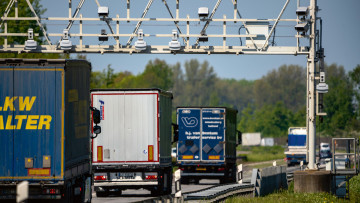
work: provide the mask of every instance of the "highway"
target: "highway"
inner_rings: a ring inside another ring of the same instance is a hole
[[[126,190],[122,191],[122,195],[120,196],[98,197],[97,198],[95,192],[93,192],[92,197],[93,197],[92,202],[97,203],[104,203],[127,202],[134,202],[145,201],[153,198],[156,196],[151,196],[150,191],[141,189],[139,190]],[[181,185],[182,191],[182,193],[201,190],[215,186],[219,184],[219,180],[202,179],[204,180],[200,180],[199,184],[191,184]],[[252,170],[251,164],[249,165],[244,165],[244,182],[250,182]],[[288,167],[287,172],[292,173],[296,170],[300,170],[300,166],[291,166],[293,167]],[[175,188],[174,187],[174,181],[173,183],[173,188],[172,190],[174,195]]]
[[[155,197],[150,195],[150,191],[142,189],[138,190],[126,190],[122,191],[122,195],[121,196],[97,197],[96,196],[95,192],[93,192],[92,197],[93,197],[92,202],[97,203],[103,203],[134,202],[143,201],[151,199]],[[219,180],[211,180],[203,179],[205,180],[200,180],[199,184],[193,184],[181,185],[182,189],[182,193],[190,192],[208,188],[219,184]],[[173,186],[172,190],[174,195],[175,188],[174,183],[173,181]]]

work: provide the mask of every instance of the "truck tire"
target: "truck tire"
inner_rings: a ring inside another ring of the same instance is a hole
[[[166,181],[166,185],[167,187],[165,189],[164,194],[167,195],[171,194],[172,190],[172,177],[173,179],[172,172],[172,167],[169,167],[165,172],[167,176],[167,180],[163,180]]]
[[[194,179],[194,184],[199,184],[199,181],[201,181],[197,178]]]
[[[227,181],[226,177],[223,177],[219,179],[220,184],[226,184],[227,182]]]
[[[96,194],[97,197],[105,197],[109,196],[109,192],[107,191],[97,191]]]
[[[118,189],[120,190],[118,190],[115,192],[113,193],[117,196],[121,196],[122,194],[122,190]]]
[[[157,188],[150,190],[151,194],[151,196],[158,196],[162,194],[158,191],[158,189]]]
[[[63,198],[58,201],[54,201],[56,202],[67,203],[74,202],[73,188],[71,184],[71,181],[67,180],[68,181],[65,181],[64,187],[64,191],[63,191],[64,193],[62,197]]]
[[[186,177],[181,177],[181,181],[180,179],[181,183],[182,184],[189,184],[189,179]]]
[[[229,182],[234,183],[238,180],[236,180],[237,169],[237,165],[235,164],[233,164],[232,169],[231,177],[231,181]]]
[[[74,202],[78,202],[83,203],[85,202],[85,183],[86,177],[83,177],[77,180],[77,184],[72,188],[76,188],[80,187],[80,194],[75,196],[74,194]]]

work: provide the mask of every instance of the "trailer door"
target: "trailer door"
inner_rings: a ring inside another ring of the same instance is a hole
[[[101,121],[100,125],[102,130],[101,134],[97,138],[93,139],[93,163],[96,165],[121,163],[136,164],[145,164],[159,162],[159,121],[158,92],[152,92],[111,91],[105,92],[98,92],[92,92],[92,105],[101,111]]]
[[[217,108],[219,109],[211,108],[203,108],[202,111],[202,139],[201,147],[202,153],[201,160],[204,161],[216,161],[214,162],[224,161],[225,143],[225,109]]]
[[[177,157],[178,161],[200,161],[201,147],[200,148],[201,125],[201,110],[198,108],[178,108],[177,112],[178,116],[177,117],[178,121],[177,122],[179,126],[179,139],[177,149]]]
[[[22,179],[28,180],[51,179],[61,179],[64,172],[61,168],[62,164],[59,162],[64,160],[61,149],[65,146],[61,145],[63,121],[63,96],[62,91],[64,78],[63,69],[54,67],[39,67],[16,66],[12,67],[1,67],[0,79],[2,83],[0,94],[0,142],[2,145],[0,151],[0,162],[3,167],[1,167],[0,176],[1,180]]]

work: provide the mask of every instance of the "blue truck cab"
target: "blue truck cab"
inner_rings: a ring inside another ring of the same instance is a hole
[[[233,109],[224,107],[177,107],[177,114],[178,135],[177,152],[177,163],[182,171],[181,180],[185,184],[192,180],[198,183],[200,179],[219,179],[221,183],[230,182],[235,182],[236,178],[236,150],[237,142],[236,117],[237,111]]]
[[[80,202],[91,201],[91,185],[90,132],[89,92],[91,64],[83,60],[11,59],[0,59],[0,141],[1,145],[0,152],[0,199],[16,199],[16,185],[23,181],[29,181],[29,199],[57,199],[66,202]]]

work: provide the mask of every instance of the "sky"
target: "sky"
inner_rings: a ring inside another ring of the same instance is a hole
[[[93,71],[100,71],[106,68],[109,64],[116,72],[129,71],[136,75],[142,72],[149,61],[157,58],[164,60],[169,64],[181,63],[183,68],[184,62],[193,59],[197,59],[201,62],[207,60],[220,78],[254,80],[259,79],[270,71],[284,65],[296,64],[306,68],[306,56],[278,55],[201,55],[141,54],[87,54],[87,58],[92,63]],[[360,41],[360,0],[335,1],[337,0],[318,0],[317,3],[320,10],[317,15],[323,19],[323,46],[325,50],[325,63],[330,64],[334,63],[344,66],[346,71],[352,71],[360,62],[360,53],[359,49]],[[238,8],[243,18],[258,19],[277,18],[286,0],[238,0]],[[197,7],[208,7],[211,12],[217,0],[180,0],[180,17],[184,17],[188,14],[192,18],[197,17]],[[68,17],[68,1],[41,0],[41,4],[48,10],[42,17]],[[279,23],[279,27],[276,31],[275,41],[277,45],[286,45],[295,46],[295,39],[289,36],[295,36],[294,23]],[[110,11],[110,17],[115,17],[117,13],[122,17],[126,17],[126,0],[98,0],[102,6],[108,6]],[[155,34],[170,34],[174,26],[168,23],[156,27],[153,22],[142,26],[144,33]],[[168,18],[169,15],[161,0],[155,0],[146,17],[159,17]],[[230,18],[234,15],[231,0],[223,0],[214,18],[221,18],[225,14]],[[97,6],[94,0],[86,0],[80,13],[85,17],[97,17]],[[140,17],[148,1],[144,0],[131,0],[131,17]],[[291,0],[282,18],[295,18],[297,4],[295,0]],[[100,29],[107,29],[106,25],[97,22],[84,27],[84,31],[88,33],[100,33]],[[52,25],[46,22],[49,33],[54,32],[61,33],[67,23],[65,22]],[[120,32],[130,33],[134,28],[135,23],[120,24]],[[207,34],[214,34],[222,29],[221,25],[210,24]],[[167,44],[170,39],[162,40],[145,38],[148,44]],[[227,34],[237,33],[238,24],[231,24]],[[173,13],[175,13],[175,0],[167,0]],[[239,39],[231,39],[227,44],[239,46]],[[191,30],[195,32],[204,24],[192,24]],[[300,0],[300,6],[309,6],[309,0]],[[79,26],[75,24],[70,32],[78,33]],[[73,12],[80,0],[73,0]],[[88,39],[88,43],[93,44],[100,43],[93,39]],[[120,43],[125,44],[128,38],[121,38]],[[203,45],[213,45],[218,43],[214,41]],[[114,44],[114,40],[110,38],[108,44]],[[304,40],[301,44],[305,46],[308,42]],[[73,37],[73,45],[78,40]],[[180,27],[185,30],[184,26]]]

